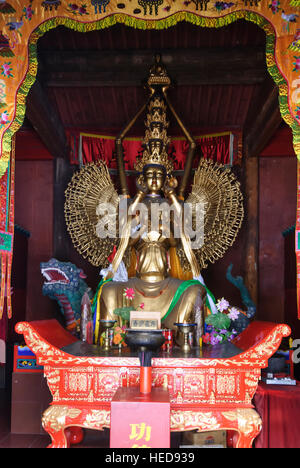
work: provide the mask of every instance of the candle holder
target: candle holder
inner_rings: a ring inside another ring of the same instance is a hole
[[[109,329],[113,327],[116,322],[116,320],[109,320],[101,319],[100,322],[105,331],[105,336],[103,349],[106,351],[107,351],[111,348],[110,343],[109,333]]]
[[[184,336],[184,343],[181,347],[181,348],[185,354],[191,351],[191,346],[189,342],[189,333],[193,331],[195,326],[197,326],[197,324],[195,323],[187,323],[183,322],[185,323],[174,323],[175,327],[176,325],[178,329]]]

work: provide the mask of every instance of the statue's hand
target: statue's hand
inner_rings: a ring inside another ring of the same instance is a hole
[[[141,183],[139,181],[137,177],[136,181],[136,185],[138,192],[138,193],[146,195],[148,193],[148,189],[147,189],[146,185],[139,184]]]
[[[105,280],[108,280],[113,278],[114,276],[114,272],[113,271],[109,271],[106,277],[105,276]]]
[[[176,178],[174,177],[169,177],[171,178],[167,178],[164,186],[163,189],[165,196],[168,197],[173,193],[174,193],[178,185],[178,182]]]

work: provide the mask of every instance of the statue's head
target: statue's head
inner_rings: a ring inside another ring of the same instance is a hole
[[[150,165],[145,165],[143,169],[143,173],[144,183],[147,189],[150,194],[159,194],[163,187],[165,182],[166,176],[166,170],[164,166],[152,164],[148,164]]]

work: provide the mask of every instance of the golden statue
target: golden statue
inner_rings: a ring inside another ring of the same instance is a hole
[[[148,101],[119,135],[116,139],[118,171],[121,189],[120,196],[115,190],[105,163],[101,161],[87,165],[74,175],[66,192],[65,214],[68,229],[77,250],[94,265],[104,267],[108,265],[108,258],[115,247],[115,255],[98,292],[98,319],[115,319],[114,311],[124,305],[124,289],[129,288],[134,290],[133,307],[136,311],[142,305],[144,311],[160,312],[163,326],[167,328],[175,328],[173,323],[196,322],[198,326],[197,336],[201,336],[204,319],[204,305],[207,292],[201,276],[201,270],[221,256],[234,241],[243,219],[242,197],[238,182],[230,170],[210,161],[202,159],[195,174],[191,192],[188,197],[184,198],[186,186],[190,176],[196,144],[170,103],[166,93],[171,81],[157,55],[153,66],[150,70],[147,86],[150,92]],[[130,200],[125,173],[122,140],[138,118],[147,109],[146,126],[142,156],[137,158],[135,166],[137,173],[137,192],[135,198]],[[189,149],[186,160],[184,173],[177,193],[177,180],[172,176],[173,164],[167,152],[169,141],[167,134],[168,121],[165,114],[168,106],[189,142]],[[184,210],[189,205],[192,209],[191,217],[184,218]],[[123,268],[124,276],[118,281],[118,272]],[[108,235],[104,235],[103,226],[107,226]]]

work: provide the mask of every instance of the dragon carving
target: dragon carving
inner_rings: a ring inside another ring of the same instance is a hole
[[[66,328],[73,333],[76,333],[80,323],[81,313],[81,301],[84,294],[87,290],[91,299],[92,293],[85,280],[86,276],[82,269],[77,268],[75,265],[69,262],[61,262],[54,258],[52,258],[47,262],[43,262],[40,264],[41,272],[45,279],[43,286],[43,294],[58,302],[61,311],[66,321]]]

